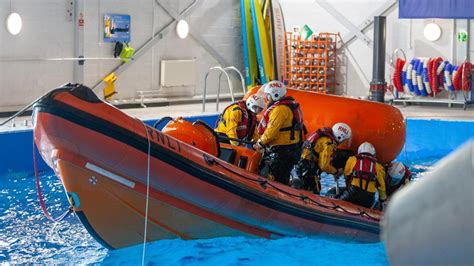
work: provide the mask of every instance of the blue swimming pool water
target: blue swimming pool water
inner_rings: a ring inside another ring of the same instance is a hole
[[[37,197],[34,176],[20,173],[10,173],[0,177],[0,263],[82,264],[95,263],[134,265],[141,264],[142,245],[115,251],[106,250],[92,238],[73,214],[61,223],[53,224],[44,217],[40,208]],[[218,239],[188,241],[178,240],[159,241],[147,245],[146,261],[152,264],[166,265],[187,264],[221,265],[219,264],[251,265],[271,264],[275,265],[304,264],[345,264],[349,262],[359,264],[388,265],[383,243],[370,244],[344,243],[328,239],[314,238],[284,238],[276,240],[237,238],[220,238]],[[43,172],[41,176],[43,191],[48,209],[56,216],[60,214],[69,206],[61,184],[52,172]],[[417,177],[423,176],[436,159],[411,163],[411,168]],[[325,189],[334,186],[334,181],[330,178],[322,179],[322,184]]]
[[[8,263],[81,264],[98,263],[116,265],[137,265],[141,263],[142,245],[116,251],[109,251],[98,244],[88,233],[76,217],[70,216],[64,221],[55,225],[48,221],[41,212],[37,198],[34,177],[30,174],[24,174],[20,171],[32,172],[32,131],[28,130],[9,133],[0,133],[0,209],[0,264]],[[185,264],[211,265],[215,264],[236,265],[268,265],[309,264],[332,265],[345,264],[388,265],[383,243],[370,244],[342,243],[327,239],[286,238],[275,240],[236,238],[220,238],[216,239],[191,241],[175,240],[159,241],[147,245],[146,261],[150,264],[168,265]],[[474,135],[474,121],[449,121],[417,119],[407,119],[407,133],[405,146],[397,159],[407,163],[417,178],[422,178],[435,162],[458,147]],[[44,172],[41,176],[47,206],[53,214],[58,215],[67,208],[68,204],[59,180],[49,172]],[[323,192],[335,184],[331,177],[322,180]],[[215,116],[190,118],[203,120],[210,124],[214,124]],[[49,169],[40,159],[39,169]],[[426,132],[436,132],[436,137],[427,137]],[[150,125],[155,121],[147,121]]]

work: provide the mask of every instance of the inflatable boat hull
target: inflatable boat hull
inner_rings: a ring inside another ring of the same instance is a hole
[[[379,226],[380,212],[359,207],[349,203],[317,196],[270,181],[216,158],[150,127],[96,98],[88,88],[79,86],[73,90],[69,88],[56,90],[34,107],[34,139],[43,158],[59,176],[66,190],[75,200],[74,210],[88,231],[104,246],[113,249],[139,244],[143,241],[148,168],[147,161],[150,157],[149,181],[150,185],[147,241],[175,238],[194,239],[233,236],[276,238],[284,236],[325,236],[342,239],[373,242],[379,240]]]

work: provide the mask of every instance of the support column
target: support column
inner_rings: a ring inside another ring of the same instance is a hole
[[[384,103],[384,95],[387,84],[385,80],[385,62],[386,40],[386,16],[375,16],[374,21],[374,29],[373,68],[373,78],[370,84],[370,99],[374,101],[380,102]]]
[[[74,0],[74,21],[73,25],[74,33],[74,58],[84,58],[84,31],[85,23],[84,0]],[[78,61],[74,61],[74,73],[73,78],[75,83],[84,83],[84,66],[85,60],[80,60]]]

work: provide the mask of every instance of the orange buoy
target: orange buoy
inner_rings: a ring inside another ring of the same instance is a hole
[[[345,122],[352,128],[352,137],[350,141],[341,146],[342,149],[350,149],[355,152],[360,144],[367,141],[373,144],[377,152],[377,159],[384,163],[387,163],[395,159],[402,149],[405,143],[406,126],[403,116],[398,109],[390,105],[374,102],[318,93],[288,89],[287,95],[293,97],[300,104],[303,114],[304,122],[309,134],[310,133],[321,127],[330,127],[338,122]],[[248,91],[246,96],[254,94],[258,92],[260,87],[255,87]]]

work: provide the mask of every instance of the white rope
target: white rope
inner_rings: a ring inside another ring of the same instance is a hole
[[[148,143],[147,162],[147,179],[146,200],[145,210],[144,233],[143,243],[142,258],[142,266],[146,265],[145,264],[146,249],[147,233],[148,218],[149,200],[149,196],[150,176],[150,161],[151,145],[148,131],[146,125],[141,121],[140,121],[143,125],[145,129],[146,134]]]

